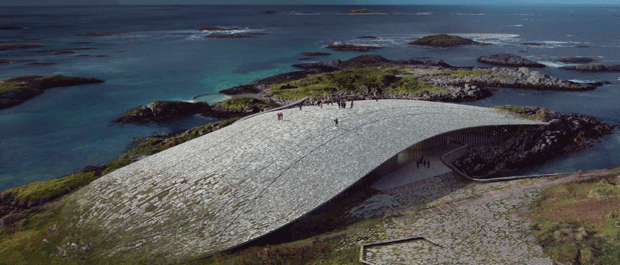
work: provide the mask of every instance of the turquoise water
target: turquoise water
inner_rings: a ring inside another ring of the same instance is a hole
[[[582,81],[610,81],[614,83],[588,92],[565,92],[498,89],[493,97],[471,104],[485,106],[508,104],[542,106],[557,111],[573,112],[595,116],[608,122],[619,123],[620,73],[583,74],[561,70],[553,60],[560,57],[585,56],[597,58],[604,64],[620,64],[620,34],[614,26],[620,24],[620,13],[608,7],[560,7],[554,8],[449,6],[390,6],[380,7],[397,13],[393,15],[344,15],[341,11],[365,7],[317,6],[124,6],[120,7],[82,7],[4,8],[0,11],[0,24],[8,26],[23,26],[24,30],[0,31],[0,40],[21,39],[37,39],[23,42],[45,45],[44,49],[62,49],[94,46],[96,50],[80,50],[68,55],[49,55],[26,52],[0,51],[0,59],[16,59],[58,63],[50,66],[33,66],[23,63],[0,65],[0,78],[37,74],[41,75],[56,74],[96,77],[107,80],[104,84],[52,89],[39,96],[13,108],[0,110],[0,190],[29,182],[59,177],[92,165],[102,164],[120,155],[135,137],[176,132],[212,121],[208,118],[194,117],[169,125],[121,125],[111,122],[129,108],[156,100],[190,100],[195,96],[253,82],[258,79],[293,70],[292,64],[299,63],[300,53],[306,51],[325,51],[333,54],[320,60],[348,59],[364,53],[330,52],[321,47],[335,42],[382,45],[387,47],[374,53],[393,59],[440,59],[457,66],[481,65],[475,61],[481,55],[497,53],[512,53],[550,65],[542,71],[553,76]],[[542,171],[559,171],[620,165],[620,134],[616,133],[595,147],[580,154],[557,159],[537,170]],[[422,36],[437,33],[449,33],[494,43],[490,46],[461,47],[444,49],[417,47],[406,44]],[[211,39],[195,29],[206,25],[241,27],[244,31],[268,33],[252,39]],[[101,37],[78,37],[74,34],[97,31],[125,33]],[[547,45],[536,47],[525,47],[521,42],[541,42]],[[377,35],[378,39],[356,39],[366,35]],[[278,11],[273,15],[261,14],[268,9]],[[76,41],[92,41],[86,45],[71,44]],[[94,55],[108,55],[100,59]]]

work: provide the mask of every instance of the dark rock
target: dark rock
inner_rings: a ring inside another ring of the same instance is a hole
[[[574,47],[578,48],[590,48],[590,46],[586,45],[578,45]]]
[[[263,14],[274,14],[277,12],[272,10],[266,10],[268,11],[264,11]]]
[[[427,66],[437,66],[445,68],[451,68],[452,66],[446,63],[442,60],[425,60],[427,61],[423,61],[423,64]]]
[[[595,64],[580,64],[582,65],[570,66],[564,66],[560,67],[560,69],[569,70],[574,70],[584,72],[620,72],[620,65],[604,66],[605,65]]]
[[[39,53],[52,54],[72,54],[76,52],[64,50],[36,50],[34,51],[28,51],[31,52]]]
[[[201,102],[194,103],[179,101],[155,101],[150,103],[146,107],[142,106],[133,108],[125,112],[122,117],[116,120],[117,123],[127,123],[142,124],[151,122],[162,123],[170,123],[198,113],[207,113],[210,111],[210,107],[207,103]]]
[[[81,45],[86,44],[90,44],[93,42],[83,41],[79,41],[77,42],[72,42],[72,44],[79,44]]]
[[[297,88],[297,87],[289,85],[290,84],[288,84],[281,86],[280,89],[293,89]]]
[[[557,62],[570,63],[584,63],[597,62],[598,60],[592,58],[580,57],[571,57],[569,58],[562,58],[554,60]]]
[[[525,42],[521,44],[524,44],[522,45],[537,46],[542,46],[546,44],[541,43],[529,42]]]
[[[344,11],[341,13],[350,14],[392,14],[392,12],[388,11],[380,10],[362,9],[357,9],[353,10]]]
[[[315,74],[317,74],[310,71],[293,71],[295,72],[291,72],[280,74],[278,75],[265,78],[258,81],[258,84],[265,84],[263,85],[273,84],[291,81],[298,80]]]
[[[598,81],[600,82],[587,83],[587,85],[594,86],[594,87],[598,87],[602,86],[606,84],[611,84],[611,82],[605,81]]]
[[[365,45],[345,44],[331,44],[333,45],[328,45],[324,48],[336,51],[346,51],[361,52],[365,52],[372,51],[385,48],[386,47],[381,46],[369,45]]]
[[[95,57],[100,58],[104,58],[109,56],[107,55],[95,55]]]
[[[23,62],[23,60],[0,60],[0,65],[5,64],[11,64],[16,63]]]
[[[311,57],[301,57],[303,58],[299,58],[296,60],[300,61],[304,61],[314,59]]]
[[[614,127],[601,122],[595,118],[576,114],[564,113],[555,113],[546,109],[538,108],[521,108],[520,114],[540,117],[543,121],[547,121],[548,125],[538,126],[530,126],[522,129],[513,136],[497,144],[487,145],[471,148],[465,155],[454,162],[455,166],[470,176],[485,178],[493,177],[493,174],[506,172],[512,170],[528,168],[534,165],[538,165],[557,156],[580,151],[592,146],[596,140],[613,132]]]
[[[205,37],[210,38],[254,38],[257,36],[266,35],[266,33],[236,33],[226,34],[222,34],[216,33],[218,34],[210,34]]]
[[[377,39],[377,37],[375,36],[360,36],[356,38],[360,39]]]
[[[238,30],[242,30],[242,28],[234,27],[227,27],[209,26],[205,26],[198,29],[196,30],[201,31],[229,31]]]
[[[94,78],[76,77],[69,77],[58,75],[51,76],[25,76],[6,79],[0,84],[4,86],[8,86],[8,88],[0,89],[0,109],[11,107],[23,103],[24,101],[41,94],[47,89],[58,87],[64,87],[88,84],[96,84],[106,82],[103,80]]]
[[[218,92],[227,95],[248,94],[255,94],[260,92],[261,90],[255,84],[251,84],[249,85],[243,85],[234,87],[224,90]]]
[[[334,60],[332,61],[320,62],[297,64],[292,65],[293,67],[300,68],[306,70],[314,69],[320,72],[331,72],[339,70],[340,66],[343,62],[339,60]]]
[[[20,30],[25,28],[14,26],[2,26],[1,25],[0,30]]]
[[[93,50],[98,48],[92,47],[81,47],[79,48],[75,48],[63,49],[67,51],[83,50]]]
[[[439,34],[435,35],[431,35],[423,37],[413,42],[408,43],[412,45],[417,45],[437,47],[451,47],[465,45],[490,45],[492,44],[476,42],[470,39],[464,38],[457,36],[450,35],[444,34]]]
[[[327,56],[331,55],[331,53],[321,52],[302,52],[301,55],[306,56]]]
[[[32,62],[34,63],[29,63],[29,65],[47,66],[51,65],[55,65],[57,63],[45,62]]]
[[[126,33],[127,32],[85,32],[87,33],[83,33],[75,34],[75,36],[109,36]]]
[[[0,51],[15,50],[28,49],[35,48],[39,48],[44,46],[42,45],[24,44],[4,44],[0,45]]]
[[[395,62],[378,55],[362,55],[350,59],[345,61],[341,63],[340,68],[352,68],[364,66],[369,65],[375,65],[389,63]]]
[[[509,66],[516,67],[523,67],[544,68],[545,65],[513,55],[507,54],[496,54],[494,55],[488,55],[480,57],[477,61],[483,63],[495,65]]]

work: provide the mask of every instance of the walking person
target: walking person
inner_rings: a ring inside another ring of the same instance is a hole
[[[338,126],[338,118],[335,118],[334,121],[335,122],[335,126]]]
[[[302,104],[300,104],[299,106],[300,112],[302,109]]]
[[[353,106],[354,101],[352,99],[351,101],[351,109]]]
[[[280,113],[277,113],[277,119],[280,120],[281,120],[281,118]]]
[[[280,113],[280,119],[283,120],[283,113]]]

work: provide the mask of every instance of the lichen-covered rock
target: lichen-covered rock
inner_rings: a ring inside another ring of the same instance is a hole
[[[155,101],[148,104],[146,107],[142,106],[132,108],[124,113],[124,115],[115,121],[119,123],[135,123],[140,124],[152,122],[161,123],[168,123],[173,122],[191,115],[202,113],[207,113],[210,111],[210,107],[207,103],[201,102],[191,103],[193,102],[175,101]]]
[[[569,70],[573,70],[583,72],[620,72],[620,65],[604,66],[605,65],[595,64],[580,64],[582,65],[568,66],[564,66],[560,67],[560,69]]]
[[[476,60],[479,62],[488,64],[505,66],[520,67],[545,68],[545,65],[513,55],[507,54],[497,54],[493,55],[486,55],[479,58]]]

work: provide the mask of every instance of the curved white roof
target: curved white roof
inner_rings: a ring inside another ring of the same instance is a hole
[[[91,238],[82,239],[107,246],[102,254],[119,257],[126,252],[150,254],[158,253],[171,261],[182,260],[226,249],[259,237],[279,228],[312,210],[341,192],[389,158],[417,142],[448,131],[477,126],[540,123],[503,113],[494,109],[454,104],[407,100],[381,100],[376,101],[356,101],[353,108],[339,109],[336,105],[297,108],[283,110],[284,120],[277,120],[275,113],[268,113],[247,119],[144,159],[102,177],[72,195],[69,199],[70,218],[77,230]],[[339,126],[334,125],[333,118],[338,118]]]

